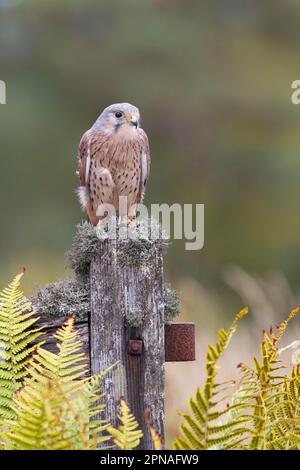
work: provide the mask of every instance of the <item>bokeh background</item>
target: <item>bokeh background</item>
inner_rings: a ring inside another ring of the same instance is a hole
[[[0,79],[7,83],[7,105],[0,105],[0,205],[1,215],[0,248],[1,257],[0,280],[3,287],[23,264],[29,269],[24,285],[28,295],[36,283],[41,285],[66,275],[63,253],[69,248],[76,224],[83,218],[74,192],[78,182],[75,174],[77,146],[81,136],[105,106],[117,101],[129,101],[139,106],[143,116],[143,126],[149,134],[152,152],[152,172],[145,203],[205,203],[205,248],[198,252],[186,252],[182,241],[171,244],[165,263],[166,276],[179,291],[182,304],[181,319],[197,322],[198,361],[194,364],[167,364],[167,408],[168,440],[174,436],[178,422],[174,410],[185,408],[189,396],[203,377],[203,354],[207,341],[213,340],[215,328],[228,324],[236,311],[247,303],[251,311],[225,360],[225,371],[234,375],[236,364],[245,357],[250,360],[259,342],[261,329],[283,318],[299,298],[300,258],[299,176],[300,172],[299,143],[300,108],[291,104],[291,82],[299,78],[300,0],[158,0],[0,0]],[[296,319],[291,337],[300,337]]]

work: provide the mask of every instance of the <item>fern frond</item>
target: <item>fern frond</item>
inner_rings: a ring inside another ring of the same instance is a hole
[[[248,309],[242,309],[236,316],[233,322],[227,331],[223,329],[219,330],[218,335],[219,339],[214,346],[208,345],[206,360],[206,378],[203,390],[198,388],[194,397],[190,399],[189,403],[191,414],[181,414],[184,422],[181,426],[181,435],[177,436],[173,445],[176,450],[193,450],[195,449],[204,450],[220,444],[227,444],[241,433],[241,425],[245,423],[248,419],[246,416],[230,423],[221,420],[224,416],[230,412],[230,405],[224,410],[219,411],[217,408],[223,398],[218,398],[223,390],[224,385],[216,383],[215,379],[217,372],[217,362],[227,347],[237,327],[238,322],[248,313]],[[242,428],[244,433],[246,428]]]
[[[121,423],[117,430],[112,426],[107,427],[107,431],[110,433],[114,440],[114,443],[122,450],[130,450],[135,448],[138,446],[143,435],[142,431],[138,429],[138,424],[134,417],[131,413],[124,400],[122,398],[120,401],[120,414],[117,416]]]
[[[65,394],[73,394],[83,383],[79,381],[88,371],[86,356],[82,351],[83,344],[77,331],[74,326],[74,318],[70,315],[63,326],[53,335],[57,342],[58,353],[54,353],[39,346],[30,364],[30,372],[31,380],[38,382],[46,382],[50,380],[59,381],[63,388]]]
[[[300,418],[299,408],[298,404],[299,382],[297,382],[297,368],[293,372],[293,376],[289,378],[282,372],[288,369],[281,362],[278,344],[286,330],[289,323],[296,315],[300,309],[298,305],[297,308],[293,309],[286,320],[278,325],[276,331],[270,330],[270,333],[263,332],[263,341],[261,345],[261,352],[260,359],[255,358],[253,369],[243,364],[239,366],[242,372],[241,382],[247,391],[247,401],[248,405],[253,411],[251,420],[252,422],[252,437],[249,443],[249,448],[255,450],[271,450],[285,448],[285,446],[292,449],[299,447],[299,441],[295,437],[295,431],[298,431]]]
[[[32,309],[31,303],[26,300],[20,286],[20,282],[24,271],[14,278],[10,285],[0,293],[0,417],[12,419],[15,415],[12,409],[13,399],[16,392],[20,387],[27,373],[27,367],[31,359],[31,353],[37,347],[31,345],[41,334],[41,328],[31,328],[39,320],[35,315],[36,312]]]
[[[66,415],[66,426],[72,436],[72,449],[85,450],[96,449],[101,443],[101,447],[104,448],[104,444],[112,438],[107,431],[109,425],[107,420],[100,418],[105,408],[104,398],[104,394],[102,394],[100,381],[107,372],[106,370],[104,373],[91,377],[86,381],[84,381],[83,387],[72,398],[66,397],[69,401],[69,407],[72,413]]]
[[[16,415],[16,419],[7,423],[11,426],[9,430],[5,435],[8,442],[7,449],[10,450],[67,450],[71,448],[71,440],[67,434],[65,424],[65,416],[67,412],[67,403],[58,386],[54,381],[47,384],[41,384],[33,389],[31,386],[27,385],[17,394],[14,405],[14,411]]]
[[[8,423],[10,430],[4,433],[7,441],[6,448],[10,450],[61,450],[78,449],[85,450],[96,449],[99,443],[108,440],[111,436],[99,436],[108,426],[105,422],[96,424],[90,421],[94,400],[99,398],[95,393],[94,387],[89,388],[89,393],[78,396],[72,400],[64,394],[59,382],[49,380],[48,384],[40,383],[34,387],[27,385],[17,394],[14,405],[16,419]],[[97,406],[97,411],[104,408]],[[94,395],[91,400],[91,391]]]
[[[40,450],[66,450],[70,449],[81,450],[91,450],[108,441],[112,438],[106,431],[108,427],[108,422],[100,417],[105,407],[103,400],[104,396],[101,391],[101,380],[107,372],[92,377],[74,381],[74,386],[70,386],[73,382],[68,382],[66,387],[65,377],[47,378],[44,368],[40,375],[35,368],[29,368],[29,374],[34,371],[34,376],[30,375],[26,380],[23,388],[18,392],[12,407],[15,414],[15,419],[5,421],[8,428],[3,434],[6,441],[5,449]]]

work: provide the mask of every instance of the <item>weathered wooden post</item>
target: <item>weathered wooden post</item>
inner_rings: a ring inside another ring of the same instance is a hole
[[[69,312],[75,314],[75,323],[83,342],[83,346],[89,360],[91,374],[97,374],[117,363],[104,378],[102,383],[106,393],[106,418],[116,426],[120,398],[125,397],[127,403],[138,422],[144,436],[139,448],[148,450],[154,447],[144,415],[145,411],[150,412],[153,425],[157,432],[164,438],[164,385],[164,361],[191,361],[195,359],[195,325],[191,323],[175,323],[171,321],[178,312],[176,297],[170,288],[164,284],[163,267],[163,253],[166,241],[159,237],[151,240],[146,237],[134,240],[130,238],[103,239],[89,223],[78,225],[71,250],[68,254],[68,264],[74,271],[74,277],[53,283],[37,290],[32,300],[42,317],[41,323],[46,324],[45,346],[51,350],[55,350],[55,341],[52,336],[57,327],[61,326]]]
[[[90,333],[91,373],[98,373],[117,362],[117,366],[110,371],[104,381],[107,405],[107,416],[115,425],[118,405],[121,396],[123,395],[141,427],[144,437],[140,447],[144,449],[152,449],[151,437],[144,416],[144,411],[149,408],[154,427],[164,437],[164,364],[165,360],[164,339],[164,294],[162,249],[160,245],[154,244],[148,248],[148,259],[141,262],[131,240],[104,240],[99,247],[99,251],[92,260],[90,271],[91,300]],[[129,256],[132,250],[133,256]]]

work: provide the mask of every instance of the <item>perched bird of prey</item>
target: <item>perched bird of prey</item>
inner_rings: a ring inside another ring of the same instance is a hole
[[[138,108],[128,103],[112,104],[105,109],[91,128],[83,136],[80,140],[78,161],[79,165],[80,186],[78,191],[81,204],[86,211],[90,221],[93,225],[97,225],[100,217],[96,215],[99,204],[110,204],[114,206],[118,216],[119,214],[119,196],[127,196],[127,209],[129,214],[132,206],[143,201],[146,185],[150,171],[150,152],[148,139],[146,133],[140,127],[140,114]]]

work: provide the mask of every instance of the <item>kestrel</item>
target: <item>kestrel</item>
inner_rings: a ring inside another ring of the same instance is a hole
[[[119,196],[127,196],[127,210],[130,214],[130,208],[143,201],[146,185],[150,171],[150,150],[147,134],[139,127],[140,119],[139,109],[128,103],[112,104],[106,108],[98,118],[94,124],[82,137],[80,142],[78,159],[80,180],[79,197],[82,207],[86,210],[89,220],[93,225],[97,225],[100,218],[97,214],[97,208],[102,204],[110,204],[114,206],[118,216],[119,214]]]

